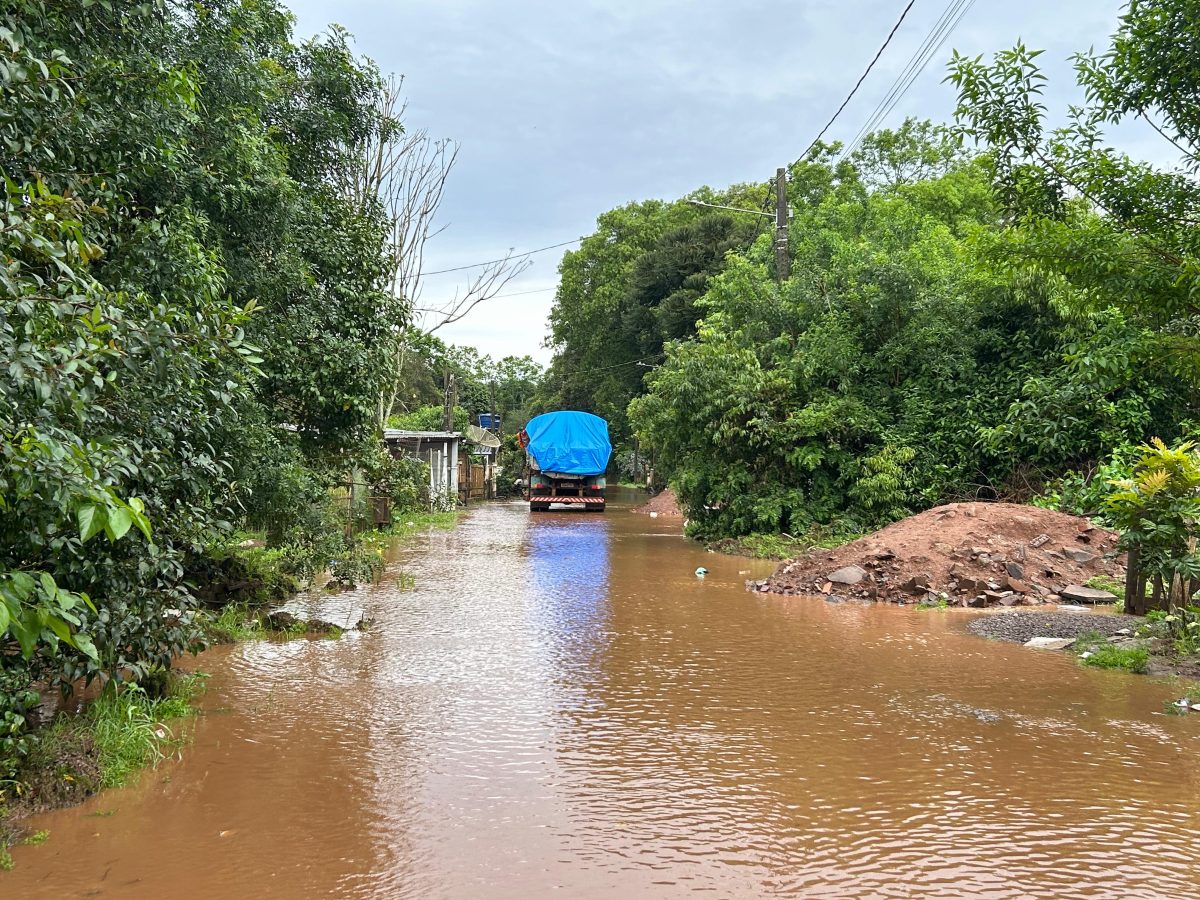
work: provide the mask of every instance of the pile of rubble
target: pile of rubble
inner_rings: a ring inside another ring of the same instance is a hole
[[[828,599],[943,604],[974,607],[1032,605],[1047,603],[1109,603],[1116,599],[1111,593],[1084,586],[1096,574],[1123,579],[1123,557],[1116,549],[1116,535],[1083,519],[1054,511],[1008,503],[955,503],[922,512],[834,550],[816,550],[784,563],[770,579],[747,583],[752,590],[793,595],[825,595]]]

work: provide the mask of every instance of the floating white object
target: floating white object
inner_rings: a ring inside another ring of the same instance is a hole
[[[650,518],[657,518],[659,513],[655,511],[651,511],[649,514]]]
[[[696,569],[695,573],[697,577],[703,577],[709,572],[705,567],[701,566]]]

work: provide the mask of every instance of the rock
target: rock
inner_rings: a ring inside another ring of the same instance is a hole
[[[825,581],[822,585],[819,592],[826,594],[830,593],[832,589],[832,583],[829,581]]]
[[[921,594],[932,590],[931,579],[926,575],[915,575],[910,578],[901,585],[901,589],[912,594]]]
[[[834,584],[843,585],[854,585],[860,583],[866,575],[866,572],[861,568],[857,566],[848,566],[837,570],[827,576],[828,580]]]
[[[364,613],[361,608],[332,600],[313,603],[296,598],[278,607],[272,608],[264,619],[270,628],[280,630],[289,630],[302,623],[308,632],[327,632],[337,629],[343,631],[359,629],[366,625]]]
[[[1081,533],[1076,536],[1076,540],[1086,544],[1089,544],[1091,541],[1091,535],[1087,533]]]
[[[1002,586],[1006,590],[1022,594],[1028,593],[1030,589],[1026,583],[1014,577],[1007,577]]]
[[[1043,533],[1040,534],[1030,542],[1030,546],[1036,549],[1041,547],[1051,539],[1048,534]]]
[[[975,608],[982,608],[987,606],[987,598],[983,595],[979,595],[972,598],[968,601],[968,606]]]
[[[1032,638],[1024,644],[1025,647],[1048,650],[1063,650],[1075,643],[1075,638],[1065,638],[1043,637],[1038,636]]]
[[[1030,528],[1035,524],[1033,518],[1025,516],[1014,516],[1012,521]]]
[[[1062,551],[1063,555],[1077,563],[1083,565],[1090,564],[1100,557],[1086,550],[1064,547]]]
[[[1013,578],[1018,579],[1024,579],[1024,572],[1022,567],[1017,562],[1006,562],[1005,568],[1008,575]]]
[[[1074,584],[1063,587],[1059,593],[1065,600],[1076,603],[1100,604],[1105,603],[1113,603],[1117,600],[1116,596],[1109,592]]]
[[[1008,607],[1018,605],[1022,599],[1020,595],[1011,593],[1000,598],[1000,605]]]

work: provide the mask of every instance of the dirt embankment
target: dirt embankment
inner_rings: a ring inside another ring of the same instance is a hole
[[[657,518],[683,519],[684,515],[678,503],[677,497],[671,488],[666,488],[647,502],[635,508],[634,512],[648,515],[653,514]]]
[[[1085,519],[1050,510],[1008,503],[954,503],[923,512],[833,550],[815,550],[784,563],[771,578],[748,584],[753,590],[786,594],[824,594],[834,599],[864,599],[902,603],[939,602],[971,607],[1033,605],[1063,600],[1090,603],[1112,601],[1114,596],[1082,587],[1094,575],[1124,578],[1123,556],[1116,551],[1116,534],[1093,526]]]

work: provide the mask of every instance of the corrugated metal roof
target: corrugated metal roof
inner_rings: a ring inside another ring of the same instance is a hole
[[[449,440],[462,438],[461,433],[455,432],[433,431],[414,431],[398,429],[384,429],[383,435],[385,440],[403,440],[408,439],[413,440],[417,439],[424,440]]]

